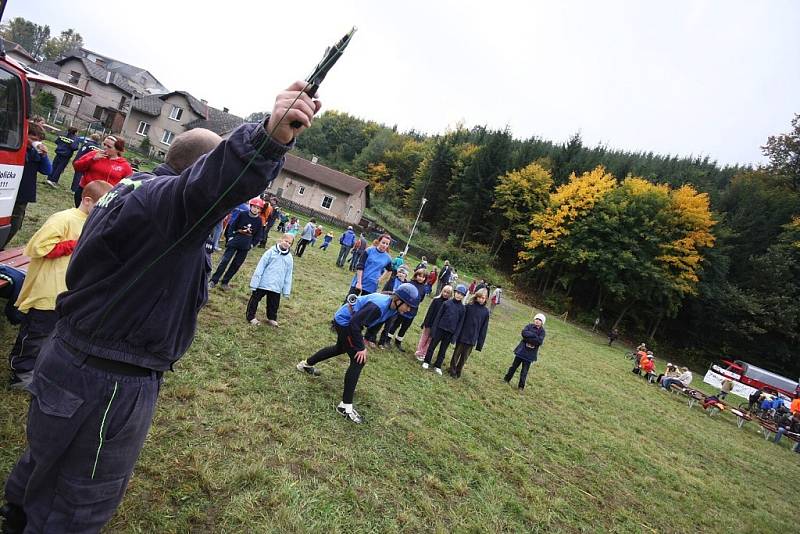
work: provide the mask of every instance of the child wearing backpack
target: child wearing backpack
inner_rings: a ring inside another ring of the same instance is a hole
[[[440,309],[431,329],[432,339],[425,356],[422,368],[429,369],[434,350],[439,346],[437,358],[434,364],[434,370],[438,376],[442,375],[441,367],[446,355],[447,347],[453,340],[458,338],[464,320],[465,308],[462,301],[467,292],[467,287],[461,284],[456,287],[453,299],[446,301]]]
[[[455,345],[448,372],[452,378],[460,378],[464,366],[473,348],[482,351],[486,336],[488,327],[490,312],[486,305],[489,291],[485,288],[481,288],[474,293],[469,302],[465,307],[465,314],[463,324],[459,335],[454,339]]]
[[[534,317],[533,323],[526,325],[521,333],[522,339],[514,351],[515,359],[503,379],[505,382],[510,383],[518,367],[522,364],[522,369],[518,385],[520,391],[524,390],[530,365],[538,359],[538,351],[545,337],[544,325],[546,320],[545,314],[537,313]]]

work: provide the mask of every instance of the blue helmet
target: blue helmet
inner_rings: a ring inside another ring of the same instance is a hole
[[[415,286],[410,283],[402,283],[394,290],[393,294],[409,306],[414,309],[418,307],[419,299],[419,293]]]
[[[456,288],[455,291],[465,296],[468,294],[468,290],[467,286],[463,284],[459,284]]]

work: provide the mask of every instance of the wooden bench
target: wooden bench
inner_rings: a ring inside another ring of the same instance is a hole
[[[721,400],[717,400],[714,404],[707,408],[708,414],[712,416],[720,412],[725,412],[730,413],[737,418],[737,427],[740,428],[748,421],[752,420],[752,416],[747,412],[743,411],[736,407],[730,405]]]
[[[0,251],[0,264],[12,267],[24,273],[26,272],[31,259],[23,254],[23,247],[2,251]],[[7,286],[10,282],[0,279],[0,288]]]
[[[705,400],[707,396],[703,393],[697,390],[687,387],[676,384],[671,384],[669,389],[673,392],[682,394],[688,398],[688,405],[690,409],[699,402],[701,403]]]

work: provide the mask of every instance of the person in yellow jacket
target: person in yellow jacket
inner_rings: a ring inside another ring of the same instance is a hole
[[[51,215],[29,241],[24,250],[24,254],[31,258],[26,276],[15,305],[24,315],[17,338],[9,356],[11,371],[10,388],[24,389],[31,381],[36,358],[42,345],[54,329],[57,319],[55,308],[57,296],[66,290],[66,273],[70,258],[88,216],[95,204],[112,186],[104,181],[93,181],[84,188],[82,201],[78,207],[61,211]]]

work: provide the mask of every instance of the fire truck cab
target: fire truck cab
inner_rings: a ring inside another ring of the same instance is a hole
[[[7,57],[0,41],[0,245],[6,242],[10,229],[11,215],[20,185],[28,142],[28,121],[30,112],[31,92],[31,83],[38,83],[55,87],[79,96],[86,96],[90,94],[65,82],[38,72],[17,62],[11,58]]]

